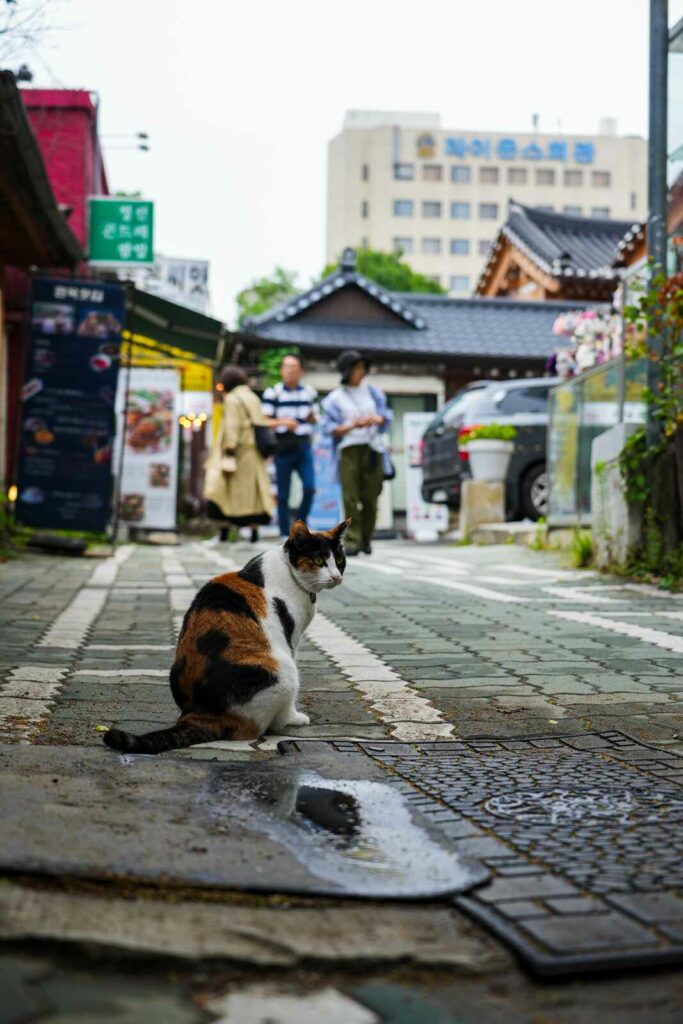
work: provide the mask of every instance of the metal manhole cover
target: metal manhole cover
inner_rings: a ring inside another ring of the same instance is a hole
[[[562,737],[534,737],[526,740],[485,738],[454,742],[439,741],[414,744],[341,742],[331,744],[338,752],[363,752],[390,771],[405,797],[440,827],[458,852],[481,860],[492,872],[492,882],[454,900],[456,905],[487,926],[514,949],[537,974],[548,975],[683,962],[683,758],[646,745],[616,731]],[[289,744],[288,750],[309,751],[315,741]]]

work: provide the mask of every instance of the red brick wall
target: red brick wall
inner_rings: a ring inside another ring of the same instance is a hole
[[[37,139],[57,202],[66,204],[73,209],[68,221],[70,228],[83,246],[87,245],[87,218],[86,197],[93,194],[109,194],[96,134],[96,108],[92,95],[84,90],[55,90],[23,89],[22,95],[32,127]]]

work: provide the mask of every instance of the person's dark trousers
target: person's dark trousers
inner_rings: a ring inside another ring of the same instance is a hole
[[[292,473],[297,472],[301,481],[303,494],[297,517],[307,522],[315,492],[315,483],[312,447],[309,440],[303,440],[289,451],[275,455],[279,528],[281,536],[288,536],[290,527],[289,499]]]
[[[381,455],[368,445],[354,445],[340,450],[340,480],[342,488],[345,516],[353,519],[346,536],[346,543],[349,548],[364,549],[370,544],[376,521],[378,500],[383,484],[383,469]]]

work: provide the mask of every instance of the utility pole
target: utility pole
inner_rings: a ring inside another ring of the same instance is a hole
[[[650,280],[665,272],[667,249],[667,121],[668,57],[668,0],[650,0],[649,108],[648,187],[647,251],[650,264]],[[662,342],[661,338],[649,337],[648,387],[651,392],[656,393],[660,378],[660,361],[662,354]],[[648,405],[647,438],[648,446],[656,445],[658,438],[658,425],[652,414],[652,405]]]

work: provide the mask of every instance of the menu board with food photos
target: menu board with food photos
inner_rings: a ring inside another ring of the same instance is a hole
[[[125,420],[123,431],[124,447],[120,489],[119,517],[121,522],[132,527],[160,529],[173,529],[176,524],[177,481],[179,432],[177,411],[180,380],[178,371],[172,369],[134,368],[122,375],[118,405]],[[128,386],[127,402],[124,390]]]
[[[112,452],[115,429],[115,400],[119,370],[121,335],[125,314],[125,292],[121,285],[88,281],[36,278],[32,283],[30,306],[30,331],[22,396],[20,452],[15,513],[18,521],[32,527],[102,532],[111,516],[112,472]]]

